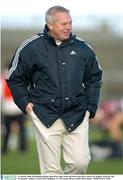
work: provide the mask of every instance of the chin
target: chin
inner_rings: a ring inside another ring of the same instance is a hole
[[[63,39],[64,42],[66,40],[69,39],[69,36],[65,36]]]

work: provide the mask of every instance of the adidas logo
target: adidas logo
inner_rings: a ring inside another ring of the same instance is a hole
[[[76,53],[73,49],[70,53],[70,55],[75,55]]]

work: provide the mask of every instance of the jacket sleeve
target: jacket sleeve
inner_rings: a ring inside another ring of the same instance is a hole
[[[8,75],[6,79],[6,81],[11,91],[13,98],[14,101],[16,105],[20,108],[23,113],[26,113],[25,109],[27,104],[30,102],[29,99],[29,89],[31,73],[31,70],[28,64],[27,65],[28,59],[27,55],[24,55],[20,53],[17,51],[14,56],[10,66],[9,68]]]
[[[102,82],[102,69],[101,69],[97,58],[94,52],[92,52],[89,58],[88,58],[85,70],[84,82],[85,90],[87,101],[88,102],[87,109],[90,113],[90,118],[93,118],[95,115],[97,108],[100,94],[100,90]]]

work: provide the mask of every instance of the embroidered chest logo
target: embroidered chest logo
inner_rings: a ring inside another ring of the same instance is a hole
[[[77,54],[73,49],[70,53],[70,55],[74,55]]]

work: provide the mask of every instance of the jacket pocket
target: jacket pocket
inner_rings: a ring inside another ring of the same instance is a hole
[[[79,110],[86,110],[87,108],[87,102],[85,96],[74,96],[71,98],[72,104],[72,105],[78,109]]]
[[[43,98],[41,99],[41,103],[42,105],[50,110],[54,111],[55,112],[59,112],[60,110],[60,99],[58,99],[54,97],[52,98]]]

